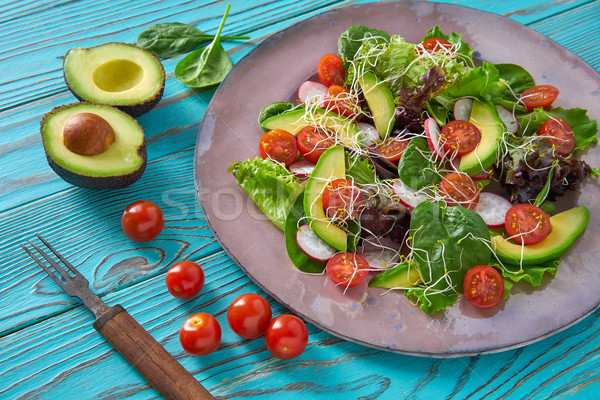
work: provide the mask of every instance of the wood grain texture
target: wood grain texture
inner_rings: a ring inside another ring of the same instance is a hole
[[[138,119],[147,136],[149,165],[143,177],[131,187],[114,191],[94,192],[72,187],[61,180],[47,166],[39,138],[39,120],[54,107],[75,101],[62,80],[62,56],[73,46],[87,47],[110,41],[132,42],[144,28],[156,22],[175,21],[190,23],[207,32],[215,32],[227,2],[114,0],[110,1],[0,1],[0,181],[0,399],[11,399],[155,399],[161,396],[92,329],[93,316],[32,264],[17,246],[38,232],[51,241],[92,283],[90,287],[110,305],[123,304],[134,318],[217,398],[404,399],[590,399],[599,397],[600,311],[553,337],[520,349],[496,354],[441,360],[405,356],[373,350],[334,337],[309,325],[310,343],[305,354],[291,361],[279,361],[268,354],[262,339],[244,341],[228,330],[225,309],[239,293],[253,292],[265,295],[222,251],[210,231],[197,201],[193,181],[193,150],[200,123],[214,90],[199,93],[183,86],[172,75],[179,57],[163,61],[167,75],[166,94],[156,109]],[[600,2],[596,0],[502,1],[455,0],[451,2],[507,16],[552,38],[600,70]],[[236,63],[266,37],[298,21],[332,8],[369,1],[303,0],[233,1],[225,32],[229,34],[250,34],[251,41],[223,43]],[[146,244],[131,243],[121,232],[119,222],[122,210],[132,201],[143,198],[157,202],[166,213],[166,227],[157,240]],[[223,329],[223,342],[216,353],[203,357],[188,356],[180,347],[177,334],[184,319],[197,310],[215,314]],[[185,301],[171,297],[164,288],[164,275],[169,266],[182,258],[201,262],[207,277],[205,289],[199,297]],[[288,312],[269,297],[275,315]]]

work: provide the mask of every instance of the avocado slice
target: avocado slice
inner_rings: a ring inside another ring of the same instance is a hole
[[[370,287],[379,287],[388,289],[401,288],[411,288],[421,281],[419,270],[416,267],[410,268],[410,263],[404,262],[392,268],[379,273],[372,278],[368,285]]]
[[[589,221],[590,213],[588,209],[584,206],[579,206],[550,217],[551,231],[547,237],[537,244],[523,246],[510,241],[499,235],[493,236],[491,239],[492,247],[501,261],[511,264],[535,265],[558,258],[569,249],[582,232],[584,231]]]
[[[87,103],[75,103],[68,105],[57,107],[45,115],[41,123],[41,135],[44,148],[49,165],[62,179],[74,185],[91,189],[108,189],[124,187],[133,183],[141,177],[145,169],[147,161],[143,130],[134,118],[115,108],[103,105]],[[107,123],[114,133],[114,140],[105,150],[95,155],[84,155],[70,150],[65,144],[65,128],[72,119],[82,115],[94,114]]]
[[[68,51],[63,62],[63,72],[65,81],[70,90],[79,100],[84,101],[114,106],[134,117],[141,115],[149,111],[159,102],[163,95],[165,80],[165,74],[162,64],[156,56],[149,52],[133,45],[125,43],[112,42],[89,48],[74,48]]]
[[[290,133],[296,136],[301,129],[307,126],[316,126],[335,131],[340,143],[349,146],[356,144],[359,140],[359,131],[356,125],[349,119],[332,112],[321,109],[307,109],[304,107],[278,114],[264,120],[261,124],[262,129],[265,131],[276,129],[281,129]]]
[[[322,194],[325,187],[329,181],[340,178],[345,178],[345,153],[342,146],[333,146],[325,151],[320,157],[313,171],[309,177],[304,190],[304,208],[306,216],[309,217],[310,225],[316,234],[328,244],[340,251],[347,251],[347,233],[333,223],[325,213],[322,201]]]
[[[496,109],[492,103],[474,100],[469,122],[473,124],[480,130],[481,136],[481,140],[475,149],[461,157],[459,167],[459,171],[464,172],[471,176],[486,170],[494,164],[497,158],[498,145],[503,136],[504,132],[503,125]]]
[[[382,139],[387,138],[392,131],[395,121],[395,110],[394,97],[391,91],[386,85],[379,81],[377,77],[372,72],[366,72],[359,77],[358,82],[370,109],[374,124]]]

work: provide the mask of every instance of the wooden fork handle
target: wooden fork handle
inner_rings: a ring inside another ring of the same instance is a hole
[[[96,319],[94,327],[161,395],[167,399],[181,400],[198,399],[215,399],[212,395],[173,357],[119,304],[110,308]]]

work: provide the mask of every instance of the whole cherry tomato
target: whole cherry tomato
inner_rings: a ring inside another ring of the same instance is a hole
[[[247,339],[254,339],[262,335],[266,330],[271,320],[272,314],[271,308],[266,299],[259,295],[254,293],[246,293],[236,298],[230,305],[227,312],[227,316],[228,324],[235,333],[241,337]]]
[[[160,234],[164,226],[164,216],[162,211],[158,205],[150,201],[144,200],[140,200],[129,205],[124,211],[121,220],[122,229],[127,237],[136,242],[144,242],[152,240]]]
[[[167,288],[170,293],[175,297],[183,299],[188,299],[194,297],[202,290],[205,280],[205,276],[201,267],[196,263],[187,260],[175,263],[168,271],[165,278]]]
[[[184,350],[190,354],[198,356],[208,355],[216,350],[220,343],[222,334],[220,326],[217,320],[212,315],[201,312],[188,317],[183,324],[179,334],[180,342]]]
[[[277,317],[272,320],[265,333],[265,339],[266,347],[273,356],[285,360],[297,357],[304,351],[308,343],[308,331],[304,322],[294,315],[285,314]]]

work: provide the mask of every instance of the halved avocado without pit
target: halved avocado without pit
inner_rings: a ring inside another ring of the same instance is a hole
[[[45,115],[41,123],[41,134],[45,152],[50,167],[64,180],[74,185],[90,189],[111,189],[125,187],[137,181],[143,174],[147,161],[143,130],[134,118],[115,108],[109,106],[87,103],[75,103],[55,108]]]
[[[165,73],[162,65],[158,58],[152,53],[133,45],[125,43],[112,42],[89,48],[74,48],[68,51],[63,61],[63,71],[65,82],[73,94],[81,101],[110,105],[116,107],[134,117],[141,115],[149,111],[159,102],[163,95],[165,80]]]

